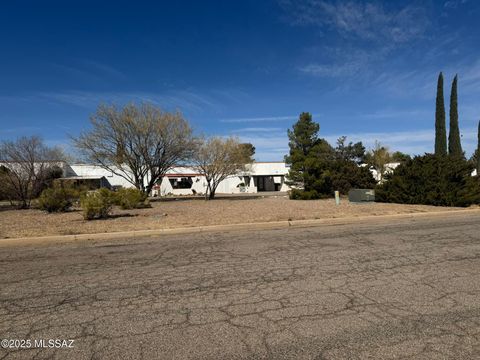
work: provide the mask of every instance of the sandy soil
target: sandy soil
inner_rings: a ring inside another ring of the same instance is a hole
[[[285,197],[279,197],[234,199],[217,199],[212,201],[196,200],[183,200],[152,202],[152,208],[131,210],[114,209],[111,218],[104,220],[84,221],[80,210],[59,214],[50,214],[37,210],[8,210],[0,211],[0,238],[8,238],[65,234],[97,233],[123,231],[198,226],[237,223],[261,222],[287,220],[319,219],[422,212],[454,210],[459,208],[443,208],[420,205],[408,205],[373,203],[363,204],[353,204],[344,199],[339,206],[335,206],[334,199],[309,201],[291,200]]]

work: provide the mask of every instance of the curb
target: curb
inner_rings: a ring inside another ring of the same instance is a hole
[[[12,238],[0,239],[0,246],[7,245],[16,245],[32,243],[55,242],[64,242],[94,240],[111,240],[125,238],[137,238],[157,236],[199,233],[251,230],[259,230],[278,229],[296,227],[300,228],[305,227],[313,227],[323,225],[329,226],[353,224],[370,220],[412,219],[426,217],[447,215],[480,214],[480,209],[466,209],[464,210],[457,210],[395,214],[362,216],[356,217],[346,217],[319,219],[297,220],[290,221],[288,220],[268,222],[246,223],[219,225],[213,225],[193,227],[174,228],[143,230],[128,231],[105,233],[82,234],[72,235],[58,235],[35,237]]]

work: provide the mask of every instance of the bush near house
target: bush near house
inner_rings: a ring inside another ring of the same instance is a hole
[[[312,190],[306,191],[302,189],[293,189],[289,191],[289,198],[293,200],[311,200],[323,198],[326,198],[326,196],[322,194],[319,194],[316,190]]]
[[[114,193],[114,203],[119,206],[123,209],[134,209],[150,207],[147,197],[145,193],[135,188],[122,188]]]
[[[80,191],[70,188],[54,187],[45,189],[41,194],[38,200],[38,207],[42,210],[44,210],[50,213],[55,212],[65,212],[69,210],[73,204],[75,200],[78,200],[80,196]]]
[[[460,206],[464,207],[480,203],[480,178],[470,176],[474,168],[472,163],[459,156],[438,156],[430,154],[418,156],[398,166],[392,174],[386,175],[384,183],[378,185],[376,189],[376,201],[407,204],[420,204],[440,206]]]
[[[110,212],[115,201],[114,197],[114,193],[109,190],[104,188],[98,190],[89,192],[82,196],[80,201],[81,207],[83,211],[83,216],[85,220],[90,220],[94,219],[107,218]]]

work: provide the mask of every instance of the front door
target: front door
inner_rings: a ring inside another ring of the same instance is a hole
[[[259,176],[257,179],[257,190],[260,191],[265,191],[265,177],[263,176]]]

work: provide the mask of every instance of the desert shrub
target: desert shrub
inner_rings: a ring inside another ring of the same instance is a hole
[[[85,220],[89,220],[103,218],[107,218],[112,208],[114,201],[114,194],[108,189],[103,188],[98,190],[88,192],[82,196],[80,202],[83,212],[83,216]]]
[[[376,187],[376,201],[410,204],[420,204],[440,206],[467,206],[480,203],[480,180],[476,177],[472,177],[473,165],[462,157],[428,155],[418,156],[398,166],[393,173],[386,176],[385,181]]]
[[[75,190],[70,188],[55,187],[45,189],[41,194],[38,200],[38,207],[42,210],[44,210],[50,213],[55,212],[63,212],[68,211],[71,207],[73,203],[79,196],[79,192]]]
[[[471,176],[466,180],[465,185],[458,193],[459,197],[459,202],[458,200],[457,206],[462,206],[466,207],[475,204],[480,205],[480,176]]]
[[[63,174],[63,170],[57,165],[53,165],[44,169],[38,174],[36,182],[33,185],[33,190],[32,194],[34,198],[39,197],[45,189],[52,188],[55,180],[61,178]]]
[[[146,194],[138,189],[134,188],[122,188],[117,191],[114,194],[115,205],[117,205],[124,209],[144,208],[150,206]]]
[[[289,198],[293,200],[310,200],[322,198],[322,195],[317,192],[316,190],[312,190],[306,191],[302,189],[293,189],[289,191]]]

